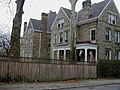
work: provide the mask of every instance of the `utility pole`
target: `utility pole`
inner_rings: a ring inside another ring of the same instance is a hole
[[[20,35],[21,27],[22,19],[23,9],[24,1],[26,0],[16,0],[17,7],[16,10],[15,18],[13,19],[13,23],[11,37],[11,41],[10,52],[10,56],[16,57],[20,57]]]
[[[71,38],[70,47],[70,59],[71,61],[75,61],[76,57],[75,59],[76,55],[76,45],[75,47],[76,43],[76,19],[75,6],[78,0],[69,0],[69,1],[71,5],[71,12],[72,14],[70,20],[70,34]]]

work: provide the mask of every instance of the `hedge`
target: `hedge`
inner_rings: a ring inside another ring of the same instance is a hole
[[[118,60],[100,60],[98,63],[97,67],[97,71],[98,77],[107,77],[120,78],[120,61]]]

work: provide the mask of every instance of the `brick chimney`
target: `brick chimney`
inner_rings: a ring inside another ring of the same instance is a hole
[[[91,8],[91,0],[87,0],[82,3],[83,7],[83,13],[82,11],[83,15],[84,20],[85,20],[89,19],[92,15]]]
[[[83,8],[87,8],[91,7],[91,0],[85,0],[87,1],[83,1],[82,6],[83,4]]]
[[[48,14],[46,13],[42,13],[41,18],[41,26],[40,27],[42,28],[40,28],[42,31],[43,32],[47,31],[47,24]]]
[[[42,32],[41,35],[41,55],[46,53],[47,51],[48,53],[48,39],[47,35],[48,37],[47,32],[47,26],[48,18],[48,14],[46,13],[42,13],[41,18],[41,23],[40,28]]]

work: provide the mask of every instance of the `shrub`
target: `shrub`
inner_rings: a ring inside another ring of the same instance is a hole
[[[97,72],[98,76],[99,77],[111,77],[120,78],[120,61],[118,60],[100,60],[98,63],[97,68],[97,70],[98,74]]]

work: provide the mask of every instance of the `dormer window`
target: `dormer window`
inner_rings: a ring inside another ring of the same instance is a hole
[[[57,28],[62,28],[64,25],[64,19],[62,18],[58,20]]]
[[[116,25],[116,15],[109,13],[108,14],[108,23],[115,25]]]

